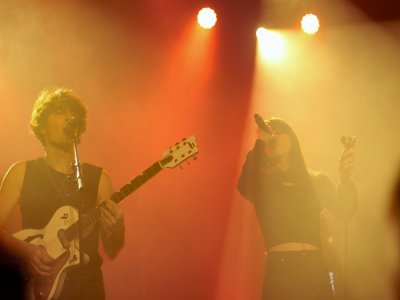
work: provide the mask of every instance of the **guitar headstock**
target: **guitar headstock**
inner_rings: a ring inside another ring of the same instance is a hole
[[[342,136],[341,141],[341,142],[345,147],[347,149],[353,148],[355,145],[356,141],[356,137],[354,136]]]
[[[159,161],[162,168],[174,168],[178,165],[190,158],[193,157],[196,159],[195,155],[198,153],[198,147],[194,135],[188,138],[184,138],[181,142],[177,142],[174,146],[170,147],[168,151],[167,150]]]

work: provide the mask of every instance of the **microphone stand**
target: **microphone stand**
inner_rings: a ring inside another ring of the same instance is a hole
[[[81,270],[78,276],[80,280],[78,285],[79,293],[81,294],[83,278],[83,272],[82,274],[84,264],[83,261],[83,256],[84,254],[82,249],[83,235],[82,227],[80,221],[85,210],[85,204],[81,196],[83,191],[85,187],[84,182],[80,161],[79,162],[78,148],[77,146],[80,140],[78,130],[74,130],[73,135],[71,138],[73,143],[74,160],[71,166],[73,170],[73,176],[72,180],[76,183],[75,188],[76,188],[75,193],[75,201],[78,212],[79,232],[78,236],[79,246],[79,256],[80,260],[79,265]]]
[[[83,191],[84,187],[83,177],[80,163],[79,158],[78,152],[77,145],[79,141],[79,136],[78,138],[77,133],[75,133],[75,135],[73,139],[74,161],[72,165],[72,166],[74,170],[74,180],[76,181],[77,185],[77,193]]]

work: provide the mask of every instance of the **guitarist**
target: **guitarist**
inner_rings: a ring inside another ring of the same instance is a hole
[[[108,174],[99,167],[89,164],[82,164],[85,189],[76,196],[76,182],[71,179],[73,171],[71,165],[74,159],[73,142],[65,135],[65,128],[72,118],[78,120],[77,131],[79,138],[86,128],[86,109],[79,97],[70,90],[63,88],[57,88],[42,91],[34,105],[30,123],[30,128],[42,145],[44,150],[44,157],[35,160],[18,162],[12,165],[5,176],[0,189],[0,226],[4,224],[15,207],[19,205],[21,214],[22,228],[40,229],[46,226],[54,213],[59,207],[67,205],[72,206],[84,213],[100,203],[104,202],[100,209],[99,223],[85,233],[80,244],[80,249],[89,256],[89,262],[85,265],[81,263],[75,268],[69,270],[64,281],[60,299],[105,299],[105,294],[101,268],[102,260],[98,252],[98,242],[100,237],[106,253],[109,258],[114,259],[124,244],[125,227],[122,213],[113,201],[108,200],[113,192],[111,180]],[[44,248],[22,241],[2,232],[0,239],[7,247],[20,256],[24,263],[24,268],[29,278],[46,277],[51,276],[55,261]]]

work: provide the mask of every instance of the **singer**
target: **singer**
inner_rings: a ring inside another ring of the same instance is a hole
[[[327,176],[321,173],[312,173],[307,170],[296,134],[287,122],[277,118],[273,118],[260,123],[255,115],[258,126],[258,137],[253,148],[247,155],[238,183],[238,190],[246,198],[251,201],[254,205],[264,239],[267,256],[262,298],[264,300],[317,300],[334,299],[328,273],[321,251],[320,224],[320,216],[328,209],[341,219],[350,219],[355,211],[357,199],[355,186],[350,177],[354,167],[354,148],[345,149],[341,156],[339,165],[340,177],[340,183],[337,190]]]
[[[82,164],[83,178],[86,187],[77,197],[76,183],[73,179],[73,170],[71,166],[74,156],[71,132],[79,139],[86,128],[86,109],[79,97],[70,90],[63,88],[56,88],[42,91],[34,105],[30,123],[30,128],[43,147],[45,156],[33,160],[17,162],[11,166],[3,180],[0,191],[0,225],[4,224],[14,208],[18,205],[20,209],[23,228],[40,229],[45,227],[57,209],[66,205],[72,206],[84,213],[98,204],[103,203],[100,207],[99,223],[90,232],[81,238],[80,249],[89,256],[89,262],[85,265],[81,263],[68,273],[64,280],[60,299],[105,299],[103,279],[101,268],[102,260],[98,252],[99,236],[108,257],[114,258],[123,246],[125,229],[123,216],[116,204],[112,201],[108,200],[113,191],[111,180],[108,174],[102,168],[86,163]],[[19,240],[8,234],[0,237],[5,245],[14,252],[18,254],[23,263],[27,279],[48,278],[52,276],[56,263],[55,258],[50,256],[44,248]],[[28,293],[33,293],[32,289],[27,289]]]

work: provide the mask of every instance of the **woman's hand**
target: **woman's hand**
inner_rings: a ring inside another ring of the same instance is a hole
[[[258,127],[257,132],[257,138],[263,141],[267,144],[269,144],[275,137],[276,133],[274,129],[272,128],[270,124],[266,124],[268,130],[267,131],[259,129]]]
[[[341,182],[344,182],[349,181],[352,174],[354,170],[355,164],[355,155],[354,146],[350,148],[346,148],[342,153],[339,162],[339,173]]]

